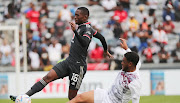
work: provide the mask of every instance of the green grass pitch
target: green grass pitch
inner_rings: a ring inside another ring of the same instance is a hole
[[[142,96],[140,100],[140,103],[180,103],[180,96]],[[66,98],[57,98],[53,99],[32,99],[32,103],[67,103],[68,99]],[[0,99],[0,103],[15,103],[11,101],[6,99]],[[128,102],[131,103],[133,102]]]

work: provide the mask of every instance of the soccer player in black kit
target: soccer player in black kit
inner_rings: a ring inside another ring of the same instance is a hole
[[[36,93],[40,91],[49,83],[57,79],[63,78],[67,76],[69,76],[70,83],[69,86],[69,91],[68,96],[69,100],[73,99],[76,96],[81,84],[87,69],[86,56],[87,58],[87,50],[91,41],[92,37],[94,37],[98,38],[101,42],[103,46],[104,50],[104,54],[110,58],[113,58],[111,54],[109,53],[107,49],[107,45],[105,40],[103,36],[91,27],[90,22],[88,22],[89,12],[89,10],[85,7],[80,7],[76,10],[75,15],[75,22],[78,26],[77,30],[76,31],[76,26],[73,22],[69,22],[69,23],[71,26],[72,31],[73,29],[74,35],[71,41],[71,45],[70,50],[69,57],[67,57],[64,61],[60,62],[53,67],[48,73],[47,75],[43,77],[40,81],[34,84],[31,88],[26,94],[29,96],[31,96]],[[10,95],[11,100],[15,101],[16,97],[17,96],[14,96]]]

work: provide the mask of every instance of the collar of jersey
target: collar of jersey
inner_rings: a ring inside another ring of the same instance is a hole
[[[89,24],[92,22],[87,22],[79,25],[78,26]]]

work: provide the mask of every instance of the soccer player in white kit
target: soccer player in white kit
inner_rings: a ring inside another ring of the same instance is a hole
[[[139,103],[140,98],[141,82],[139,74],[139,69],[141,65],[138,54],[134,52],[131,52],[131,51],[128,47],[125,39],[120,38],[120,39],[122,42],[120,43],[121,47],[127,52],[124,55],[124,57],[122,63],[122,69],[118,74],[113,84],[109,90],[107,91],[103,89],[98,89],[83,93],[76,96],[75,98],[68,102],[69,103],[128,103],[132,98],[132,103]]]

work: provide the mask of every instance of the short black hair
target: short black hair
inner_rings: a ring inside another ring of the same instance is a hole
[[[135,52],[127,52],[124,56],[126,57],[127,61],[131,62],[135,65],[133,66],[136,66],[139,60],[139,57],[137,53]]]
[[[88,16],[89,18],[89,10],[85,7],[79,7],[78,9],[82,11],[83,14]]]

